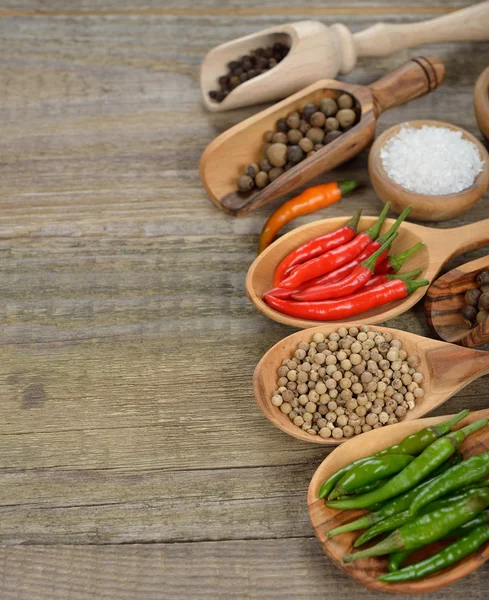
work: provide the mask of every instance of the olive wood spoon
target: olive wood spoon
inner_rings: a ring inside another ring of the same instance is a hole
[[[416,401],[415,407],[408,411],[402,423],[419,418],[432,411],[474,380],[489,373],[489,353],[430,339],[404,331],[375,326],[371,331],[388,332],[402,343],[402,348],[411,356],[417,356],[420,361],[417,370],[423,374],[424,379],[421,385],[425,392],[424,396]],[[301,341],[310,342],[315,332],[321,332],[326,336],[339,328],[333,324],[326,325],[297,332],[278,342],[262,357],[254,371],[253,383],[255,399],[259,407],[273,424],[290,435],[304,441],[327,445],[341,444],[345,439],[322,438],[318,435],[312,435],[292,423],[289,417],[271,402],[273,393],[277,388],[277,370],[282,364],[282,359],[290,359]],[[392,426],[387,426],[382,429],[385,436]],[[344,327],[350,327],[359,324],[352,321]]]
[[[387,557],[366,559],[346,564],[342,562],[342,557],[354,551],[353,544],[360,532],[348,532],[327,540],[328,530],[360,517],[366,511],[340,511],[326,507],[325,501],[318,498],[319,488],[326,479],[340,468],[357,459],[367,456],[399,442],[405,437],[428,426],[437,424],[449,418],[449,416],[443,416],[406,421],[362,434],[360,440],[353,438],[328,455],[316,471],[310,483],[307,498],[309,514],[316,535],[326,555],[349,576],[357,582],[371,589],[383,592],[403,594],[420,594],[434,591],[451,584],[474,571],[489,558],[489,543],[485,544],[476,552],[450,567],[419,580],[392,584],[378,581],[378,577],[387,572]],[[460,447],[464,458],[489,450],[489,425],[467,438]],[[453,429],[462,427],[479,419],[489,417],[489,409],[472,412]],[[425,548],[419,550],[411,557],[410,562],[421,560],[431,551]],[[443,543],[438,543],[440,549]]]
[[[439,42],[489,40],[489,2],[483,2],[437,18],[420,22],[399,24],[387,23],[378,23],[362,31],[352,34],[348,28],[340,23],[329,27],[318,21],[303,21],[271,27],[217,46],[207,54],[201,66],[200,83],[203,103],[208,110],[215,112],[281,99],[322,78],[335,78],[338,73],[346,74],[354,68],[357,57],[372,57],[387,56],[402,49]],[[209,91],[217,88],[217,79],[227,72],[227,63],[260,47],[273,45],[277,41],[290,47],[286,57],[273,68],[239,85],[220,103],[210,99]]]
[[[445,70],[443,63],[436,57],[421,57],[409,61],[369,86],[356,85],[330,80],[320,80],[271,107],[243,121],[221,134],[208,145],[200,159],[200,179],[210,198],[217,207],[234,216],[239,216],[306,183],[323,172],[328,171],[351,158],[367,147],[374,137],[377,118],[383,111],[407,102],[436,89],[443,79]],[[341,136],[285,172],[274,181],[261,190],[244,193],[237,191],[236,182],[248,164],[260,162],[263,158],[263,136],[266,131],[275,130],[277,120],[288,115],[292,111],[301,109],[308,103],[319,104],[325,97],[338,98],[344,91],[354,97],[360,117],[359,122]]]
[[[472,328],[468,328],[460,311],[465,304],[464,297],[466,291],[472,288],[479,287],[476,279],[479,272],[489,268],[489,255],[459,266],[446,273],[436,280],[429,288],[426,295],[424,309],[427,320],[434,331],[442,340],[470,347],[484,344],[489,342],[489,318]]]
[[[391,253],[395,254],[411,247],[422,240],[426,245],[406,261],[402,269],[405,272],[418,268],[423,268],[419,278],[432,281],[446,261],[456,255],[489,243],[489,218],[482,221],[456,228],[442,229],[427,227],[407,222],[402,223],[398,236],[392,246]],[[295,229],[279,238],[261,253],[250,266],[246,280],[246,290],[249,298],[256,308],[266,316],[278,322],[295,327],[305,328],[317,325],[318,321],[294,318],[283,314],[269,307],[262,299],[263,294],[273,287],[273,275],[278,264],[293,250],[305,242],[345,225],[350,217],[337,217],[313,222]],[[400,300],[359,314],[355,318],[365,324],[382,323],[406,311],[422,298],[427,290],[427,286]],[[363,232],[376,221],[376,217],[362,217],[358,230]],[[387,231],[394,221],[386,218],[382,231]],[[342,321],[331,321],[328,323],[342,324]]]

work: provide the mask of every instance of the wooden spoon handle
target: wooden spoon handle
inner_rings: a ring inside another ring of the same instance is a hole
[[[446,252],[446,248],[449,247],[449,253],[443,261],[444,262],[455,256],[464,252],[484,246],[489,244],[489,219],[484,220],[456,228],[445,229],[425,228],[427,235],[431,235],[435,238],[438,248],[437,252]]]
[[[459,341],[459,344],[466,347],[472,347],[484,344],[489,341],[489,319],[485,319],[483,322],[474,327],[466,337]]]
[[[409,61],[400,67],[394,70],[369,86],[374,99],[374,106],[376,115],[390,108],[403,104],[423,95],[437,88],[444,78],[445,70],[444,64],[436,57],[417,57]]]
[[[439,348],[434,348],[427,351],[426,356],[427,361],[430,371],[431,380],[436,383],[437,391],[445,390],[450,392],[448,397],[452,395],[476,379],[484,375],[489,374],[489,352],[465,348],[455,345],[449,345]]]
[[[386,56],[402,49],[408,48],[423,44],[430,44],[440,42],[471,41],[489,40],[489,2],[485,1],[434,19],[408,24],[391,24],[379,23],[363,31],[353,34],[354,42],[357,56]]]

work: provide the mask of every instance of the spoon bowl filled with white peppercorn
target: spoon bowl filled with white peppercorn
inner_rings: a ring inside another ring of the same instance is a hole
[[[444,274],[433,283],[428,290],[425,302],[425,312],[428,322],[438,336],[445,341],[471,347],[481,345],[489,342],[489,255],[461,265]]]
[[[356,435],[403,420],[418,419],[436,408],[473,380],[489,372],[489,353],[426,338],[407,332],[384,327],[347,324],[342,327],[326,325],[297,332],[277,343],[262,357],[255,370],[253,382],[256,402],[270,421],[288,434],[303,441],[329,445],[338,444]]]
[[[271,107],[249,118],[226,131],[211,142],[202,155],[200,163],[200,175],[202,183],[215,205],[231,215],[239,216],[306,183],[315,177],[350,159],[368,146],[375,136],[376,119],[383,111],[413,99],[435,89],[444,77],[444,65],[434,57],[412,60],[367,87],[330,80],[320,80]]]

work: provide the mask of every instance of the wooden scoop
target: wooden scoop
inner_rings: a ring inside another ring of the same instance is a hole
[[[431,418],[408,421],[371,431],[361,435],[361,440],[353,438],[331,453],[321,464],[312,478],[308,492],[308,505],[309,515],[317,537],[326,555],[351,578],[370,589],[395,594],[421,594],[434,591],[451,584],[474,571],[489,558],[489,543],[485,544],[477,551],[458,563],[423,579],[408,582],[392,584],[381,582],[376,579],[387,572],[387,557],[371,558],[348,564],[342,562],[342,557],[354,551],[353,544],[360,532],[344,533],[330,539],[326,538],[329,530],[355,519],[366,511],[340,511],[327,508],[324,501],[318,498],[319,488],[326,479],[340,468],[353,461],[381,450],[401,441],[405,437],[419,430],[446,420],[449,416]],[[489,450],[489,427],[486,426],[467,438],[460,447],[464,458]],[[479,419],[489,417],[489,410],[480,410],[472,413],[458,424],[455,430]],[[428,554],[427,548],[416,551],[410,560],[413,562],[424,559]]]
[[[394,338],[401,341],[403,349],[411,356],[418,356],[421,364],[416,368],[425,376],[421,386],[425,391],[424,398],[417,399],[415,408],[408,411],[403,423],[422,417],[442,404],[461,389],[479,377],[489,373],[489,352],[465,348],[444,342],[433,340],[407,332],[373,325],[372,330],[391,333]],[[312,435],[292,423],[288,416],[282,413],[271,401],[274,392],[277,388],[277,371],[285,358],[290,359],[300,341],[311,341],[314,333],[321,332],[326,336],[337,330],[338,326],[325,323],[325,325],[297,332],[275,344],[262,358],[255,369],[253,381],[255,400],[268,419],[276,426],[290,435],[304,441],[327,445],[338,445],[346,439],[323,438],[318,435]],[[347,328],[364,322],[359,321],[345,324]],[[392,426],[386,426],[382,429],[385,437]]]
[[[465,303],[464,298],[465,293],[468,289],[478,287],[476,279],[478,274],[481,270],[489,268],[489,256],[485,256],[460,266],[446,273],[434,282],[428,290],[425,301],[425,314],[429,324],[440,338],[448,342],[457,343],[464,346],[471,347],[489,342],[489,318],[472,328],[467,326],[460,312]]]
[[[391,253],[396,254],[405,250],[420,241],[425,242],[425,247],[411,257],[403,266],[402,271],[406,272],[418,268],[423,270],[418,278],[432,281],[446,261],[456,255],[489,243],[489,219],[453,229],[436,229],[405,222],[401,225],[398,236],[392,246]],[[298,228],[279,238],[257,257],[250,267],[246,279],[246,289],[248,297],[257,309],[268,317],[278,322],[295,327],[305,328],[317,325],[317,321],[300,319],[287,316],[269,307],[262,299],[263,294],[273,287],[273,274],[279,263],[294,249],[303,243],[342,226],[348,221],[348,217],[316,221]],[[423,297],[427,290],[425,286],[403,299],[357,315],[358,320],[365,324],[380,323],[399,315],[407,310]],[[360,222],[359,231],[364,231],[375,223],[376,217],[363,217]],[[395,221],[386,218],[382,231],[386,231]],[[342,321],[335,321],[336,326],[343,325]]]
[[[226,131],[209,144],[201,157],[200,166],[201,181],[211,199],[217,207],[235,216],[242,215],[255,208],[306,183],[323,172],[328,171],[351,158],[367,147],[374,137],[377,118],[383,111],[407,102],[437,88],[444,76],[445,68],[440,60],[433,57],[425,58],[421,57],[407,62],[368,87],[330,80],[321,80],[271,107],[249,118]],[[242,193],[237,191],[236,182],[248,164],[260,162],[263,158],[264,132],[274,130],[278,119],[286,116],[292,111],[301,109],[308,103],[319,104],[324,97],[338,98],[345,91],[355,98],[360,115],[359,123],[332,142],[284,173],[273,182],[260,191]]]
[[[489,66],[480,75],[476,83],[474,90],[474,108],[479,128],[486,139],[489,143]]]
[[[424,44],[444,42],[489,40],[489,2],[483,2],[444,16],[422,22],[407,24],[391,24],[379,23],[363,31],[352,34],[345,25],[337,24],[330,27],[316,21],[304,21],[272,27],[218,46],[207,54],[201,67],[200,81],[203,103],[209,111],[222,111],[283,98],[322,78],[334,79],[338,73],[345,74],[352,70],[358,57],[368,56],[373,57],[387,56],[402,49]],[[259,47],[274,45],[277,41],[290,47],[288,55],[275,67],[258,76],[239,85],[220,103],[210,99],[209,91],[218,88],[217,79],[227,72],[227,63]]]

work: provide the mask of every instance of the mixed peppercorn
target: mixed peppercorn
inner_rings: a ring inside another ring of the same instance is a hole
[[[360,113],[354,99],[348,94],[341,94],[338,98],[326,97],[318,105],[312,104],[305,105],[301,111],[293,111],[285,117],[278,119],[275,131],[270,130],[264,133],[263,159],[258,163],[250,163],[237,181],[237,187],[240,192],[248,192],[255,188],[261,189],[276,179],[282,174],[306,158],[311,156],[355,125],[358,121]]]
[[[272,46],[262,47],[253,50],[247,55],[232,61],[227,64],[228,72],[224,75],[218,78],[219,90],[213,90],[209,92],[209,97],[216,102],[222,102],[230,92],[241,84],[267,71],[277,65],[288,53],[289,47],[282,43],[276,43]]]
[[[321,333],[315,333],[311,342],[300,342],[291,359],[284,359],[278,370],[277,388],[274,392],[271,401],[298,427],[312,435],[336,439],[347,438],[400,421],[424,394],[422,386],[423,374],[418,370],[419,360],[417,356],[409,356],[402,346],[389,332],[381,333],[364,326],[347,329],[343,327],[326,337]]]
[[[396,273],[406,260],[424,245],[420,242],[400,254],[389,256],[389,248],[397,234],[397,230],[412,208],[405,210],[386,233],[378,237],[389,208],[388,202],[376,223],[366,231],[356,234],[359,215],[355,215],[345,226],[303,244],[284,258],[275,270],[273,288],[264,294],[263,299],[269,306],[282,313],[297,318],[323,321],[344,320],[363,312],[405,297],[420,287],[428,285],[428,280],[412,280],[423,271],[419,269],[403,274]],[[345,230],[350,230],[350,234],[345,242]]]
[[[461,310],[461,312],[468,327],[472,327],[476,324],[482,323],[489,315],[489,270],[486,269],[479,272],[476,279],[476,283],[477,287],[471,288],[466,291],[464,298],[465,303]]]
[[[478,549],[489,540],[489,476],[489,451],[464,459],[457,448],[467,437],[488,424],[488,419],[481,419],[455,431],[452,429],[470,412],[465,410],[448,420],[410,435],[397,444],[370,456],[355,461],[337,471],[322,484],[318,494],[320,498],[327,498],[327,507],[340,510],[359,509],[370,510],[368,514],[328,531],[328,538],[348,532],[365,530],[353,543],[356,548],[383,534],[389,534],[369,548],[344,556],[342,561],[350,562],[369,557],[389,555],[388,567],[390,572],[380,577],[381,581],[393,583],[421,578],[454,564]],[[439,540],[454,540],[442,550],[422,560],[401,568],[415,551]]]

